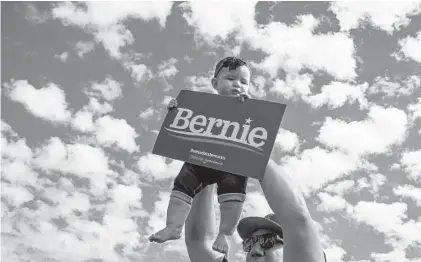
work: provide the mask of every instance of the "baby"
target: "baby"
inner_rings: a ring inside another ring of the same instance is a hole
[[[190,211],[192,201],[196,194],[208,185],[216,183],[221,217],[220,221],[219,232],[213,246],[213,250],[226,254],[228,253],[228,237],[232,236],[240,218],[246,193],[247,177],[192,164],[185,162],[175,180],[167,211],[166,227],[159,231],[149,237],[150,241],[159,243],[180,238],[183,226]],[[232,96],[236,96],[242,102],[249,97],[248,91],[251,75],[250,69],[244,61],[235,57],[226,57],[217,63],[212,81],[212,85],[219,95]],[[177,106],[177,102],[174,98],[168,105],[169,111]]]

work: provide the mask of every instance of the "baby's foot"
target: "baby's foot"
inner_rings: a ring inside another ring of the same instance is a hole
[[[227,254],[229,249],[227,238],[227,237],[225,234],[221,233],[219,233],[212,246],[213,250],[217,251],[224,254]]]
[[[183,231],[179,228],[169,227],[168,226],[154,234],[149,237],[149,241],[152,242],[163,243],[169,240],[173,240],[178,239],[181,237],[181,231]]]

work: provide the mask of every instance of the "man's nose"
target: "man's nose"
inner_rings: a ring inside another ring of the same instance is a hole
[[[264,256],[264,252],[259,243],[255,243],[250,251],[251,258],[252,257],[262,257]]]

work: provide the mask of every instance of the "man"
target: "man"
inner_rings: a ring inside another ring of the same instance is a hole
[[[263,218],[252,217],[241,220],[237,228],[239,234],[243,239],[243,248],[246,253],[246,262],[323,262],[325,259],[318,233],[307,207],[302,193],[280,166],[276,164],[273,160],[269,160],[264,177],[260,184],[270,207],[274,211],[274,215]],[[213,205],[213,196],[214,186],[208,186],[197,195],[192,204],[192,208],[185,225],[185,240],[191,262],[216,262],[227,261],[224,257],[212,250],[212,242],[215,232],[215,215]]]

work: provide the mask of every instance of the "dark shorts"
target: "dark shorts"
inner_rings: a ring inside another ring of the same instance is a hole
[[[218,196],[228,194],[240,194],[245,195],[248,177],[238,175],[201,166],[200,166],[185,162],[174,181],[174,186],[173,190],[181,192],[193,198],[197,194],[206,186],[212,184],[217,184],[217,192]]]

